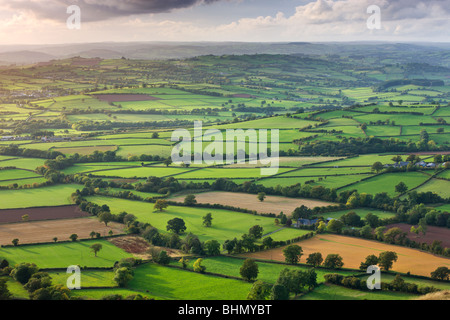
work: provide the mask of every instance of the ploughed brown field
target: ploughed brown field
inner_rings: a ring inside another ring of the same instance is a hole
[[[324,259],[329,254],[338,254],[343,258],[344,268],[348,268],[359,269],[360,263],[364,261],[368,255],[373,254],[377,256],[384,251],[392,251],[397,253],[398,257],[397,262],[394,262],[392,270],[399,272],[405,273],[409,272],[414,275],[420,275],[429,277],[431,272],[442,266],[450,267],[450,259],[433,255],[424,251],[367,240],[337,235],[323,234],[319,234],[312,238],[297,243],[303,250],[303,255],[300,260],[300,263],[305,263],[308,255],[315,252],[320,252]],[[285,248],[283,247],[260,252],[242,254],[242,256],[258,259],[265,259],[279,261],[285,261],[282,250]]]
[[[409,239],[419,243],[423,243],[432,244],[434,240],[442,241],[442,247],[450,247],[450,229],[445,227],[428,226],[425,235],[419,232],[419,235],[410,232],[411,225],[399,223],[400,224],[395,224],[387,225],[386,228],[389,229],[395,227],[399,227],[402,231],[407,233],[408,240]]]
[[[278,214],[282,212],[288,216],[292,213],[294,209],[303,205],[310,208],[333,205],[333,203],[323,201],[315,200],[281,197],[283,196],[267,196],[263,202],[259,201],[256,194],[251,194],[227,192],[206,192],[202,193],[194,194],[198,203],[205,203],[226,205],[243,208],[256,211],[259,213],[271,213]],[[175,197],[169,200],[180,202],[183,202],[186,195]]]
[[[110,238],[109,237],[108,241],[127,252],[132,254],[136,257],[143,259],[151,259],[150,248],[165,250],[170,257],[178,258],[184,255],[180,250],[173,249],[164,247],[164,248],[151,245],[145,240],[141,237],[136,235],[126,235],[118,237]]]
[[[72,234],[77,234],[79,239],[85,239],[90,238],[90,233],[94,231],[99,233],[103,236],[108,236],[109,231],[112,230],[114,234],[123,234],[124,225],[110,222],[108,226],[94,218],[77,218],[75,219],[65,219],[46,221],[32,221],[19,223],[3,224],[0,225],[0,245],[12,245],[11,241],[16,238],[19,239],[19,244],[30,243],[52,242],[54,237],[58,237],[58,241],[65,241],[70,240],[69,237]]]
[[[102,101],[111,102],[123,102],[142,101],[161,100],[160,98],[151,96],[146,94],[95,94],[94,97]]]
[[[4,223],[21,222],[22,220],[22,216],[27,215],[29,216],[29,221],[47,220],[62,219],[74,218],[87,217],[91,214],[81,211],[77,205],[69,205],[67,206],[45,207],[32,208],[16,209],[6,209],[0,210],[0,224]]]

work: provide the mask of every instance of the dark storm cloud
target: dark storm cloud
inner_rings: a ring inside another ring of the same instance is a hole
[[[165,13],[177,9],[188,8],[199,5],[212,3],[227,0],[71,0],[19,0],[15,1],[5,0],[0,0],[1,4],[13,10],[22,11],[32,11],[37,17],[59,21],[67,18],[66,8],[71,5],[76,5],[80,7],[83,21],[99,21],[117,17],[134,15],[158,13]]]

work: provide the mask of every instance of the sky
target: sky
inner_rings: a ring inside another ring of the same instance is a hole
[[[230,41],[253,42],[304,42],[354,41],[437,42],[450,42],[450,0],[0,0],[0,44],[54,44],[63,43],[157,41]],[[76,11],[68,11],[69,6],[79,8],[79,17]]]

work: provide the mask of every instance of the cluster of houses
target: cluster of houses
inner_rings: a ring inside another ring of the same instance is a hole
[[[49,136],[45,136],[41,138],[42,143],[43,142],[57,142],[74,141],[78,141],[86,139],[83,137],[67,137],[57,136],[53,136],[47,137]]]
[[[41,138],[42,143],[43,142],[56,142],[73,141],[77,141],[85,139],[82,137],[69,137],[53,136],[47,137],[49,136],[45,136]],[[29,136],[0,136],[0,141],[18,141],[33,140],[33,138]]]
[[[415,163],[414,165],[418,167],[427,168],[435,168],[440,166],[443,167],[447,164],[445,163],[439,164],[431,162],[428,162],[428,163],[422,160],[422,161]],[[387,168],[391,167],[394,168],[405,168],[411,163],[409,162],[402,161],[394,164],[385,164],[384,167]]]
[[[311,219],[299,218],[295,224],[293,226],[298,228],[302,226],[311,226],[316,224],[319,220],[317,219]],[[326,218],[328,219],[324,220],[325,224],[328,225],[328,222],[334,219],[335,218]]]
[[[0,141],[18,141],[31,140],[33,139],[29,136],[1,136],[0,139]]]

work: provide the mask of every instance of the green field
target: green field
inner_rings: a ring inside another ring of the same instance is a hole
[[[209,257],[204,259],[202,265],[206,267],[206,271],[240,278],[240,269],[245,259],[240,259],[225,257]],[[273,284],[276,282],[281,271],[286,268],[293,270],[298,270],[305,271],[310,269],[312,267],[301,265],[295,266],[282,264],[257,261],[258,269],[259,271],[257,280],[261,280]],[[317,274],[317,282],[324,282],[324,274],[336,273],[347,276],[358,274],[356,271],[342,270],[329,270],[320,268],[316,268],[315,270]],[[304,255],[300,260],[300,263],[305,263],[305,259]],[[191,268],[194,261],[190,261],[189,268]]]
[[[81,288],[90,287],[117,287],[117,283],[113,279],[115,275],[113,270],[82,270],[81,273],[80,284]],[[57,271],[50,271],[49,274],[52,280],[52,284],[58,284],[66,286],[68,278],[72,275],[65,272]]]
[[[63,185],[56,185],[32,189],[10,190],[0,190],[0,209],[24,208],[31,207],[54,206],[67,205],[72,204],[71,199],[71,194],[75,192],[78,189],[83,189],[80,185],[65,184]]]
[[[105,46],[94,43],[83,49],[62,46],[41,51],[53,56],[51,61],[10,63],[11,57],[0,63],[0,210],[69,205],[85,201],[108,206],[113,214],[132,213],[140,223],[127,229],[141,236],[148,223],[166,236],[168,220],[182,218],[188,228],[180,235],[181,241],[191,232],[201,241],[218,240],[222,247],[226,240],[239,239],[257,224],[263,228],[263,237],[255,242],[259,245],[269,236],[275,241],[293,240],[313,231],[291,227],[269,216],[239,212],[239,208],[256,209],[244,192],[256,202],[258,192],[264,191],[269,196],[258,205],[274,212],[293,210],[291,201],[319,200],[323,205],[345,203],[348,190],[373,196],[385,192],[391,199],[379,196],[366,207],[307,215],[311,218],[338,218],[352,211],[364,219],[370,212],[382,220],[397,217],[392,223],[410,221],[411,210],[416,205],[411,192],[432,192],[443,198],[437,200],[418,195],[428,210],[450,211],[449,170],[406,170],[391,168],[399,154],[404,162],[411,153],[430,163],[440,153],[447,162],[450,143],[450,98],[448,45],[389,43],[375,46],[367,43],[246,43],[152,44],[150,48],[136,42],[124,49],[112,42]],[[22,262],[34,262],[41,268],[57,268],[49,271],[54,284],[65,285],[68,277],[64,270],[71,265],[82,266],[81,290],[72,290],[72,296],[98,300],[107,295],[120,294],[125,296],[137,294],[156,300],[244,300],[253,284],[241,280],[239,271],[244,259],[225,255],[205,256],[203,263],[209,275],[192,272],[193,263],[198,257],[183,251],[172,241],[166,251],[176,257],[167,267],[147,261],[149,252],[135,253],[145,261],[134,269],[134,279],[123,289],[113,281],[115,261],[133,256],[105,239],[0,247],[0,260],[5,257],[12,266]],[[325,274],[368,276],[352,269],[330,270],[318,267],[316,271],[320,285],[313,291],[294,298],[302,300],[407,300],[418,296],[395,292],[354,290],[324,283]],[[166,162],[178,145],[193,158],[200,153],[236,156],[243,150],[250,159],[254,154],[276,152],[275,142],[279,142],[279,162],[274,174],[264,175],[263,168],[277,163],[220,163],[192,163],[188,165]],[[231,200],[226,200],[229,209],[221,209],[208,197],[211,207],[174,205],[160,211],[154,209],[154,198],[181,199],[190,194],[210,193],[216,191],[230,193]],[[309,270],[304,254],[298,266],[271,261],[278,249],[261,253],[267,260],[257,262],[259,269],[258,279],[274,285],[282,269]],[[447,289],[448,283],[405,276],[405,281]],[[16,298],[28,299],[29,295],[20,284],[9,278],[8,285]],[[189,255],[188,270],[181,270],[178,258],[184,254]],[[89,247],[95,242],[104,246],[96,258]],[[191,139],[176,141],[178,129],[190,134]],[[202,218],[210,212],[213,226],[205,227]],[[394,188],[403,181],[409,189],[401,194]],[[0,226],[14,240],[9,223]],[[383,170],[371,170],[374,162],[382,162]],[[195,120],[202,123],[202,134],[195,130]],[[32,56],[34,52],[22,51],[17,58]],[[308,240],[297,243],[308,253]],[[127,191],[142,201],[126,199]],[[75,233],[82,231],[74,224],[68,227]],[[279,136],[272,136],[270,129],[279,129]],[[202,146],[197,149],[194,144],[201,136]],[[394,275],[386,274],[383,281],[391,281]],[[80,55],[71,58],[58,51]],[[83,58],[94,55],[117,58]],[[83,192],[72,200],[71,195],[78,190]],[[324,250],[331,242],[320,241]],[[346,225],[343,230],[359,229]],[[85,211],[94,212],[88,203]],[[13,221],[5,215],[1,221]],[[16,235],[22,244],[24,235]]]
[[[418,297],[417,295],[402,293],[386,291],[362,291],[346,288],[341,286],[333,285],[323,284],[316,288],[315,290],[300,297],[300,300],[409,300]]]
[[[9,170],[0,170],[0,181],[11,180],[21,179],[26,178],[31,178],[40,177],[40,175],[36,174],[36,173],[24,170],[15,169],[11,169]]]
[[[18,263],[27,262],[34,263],[40,268],[66,268],[72,265],[79,265],[82,267],[113,267],[114,263],[122,258],[130,257],[131,255],[118,248],[106,240],[89,240],[89,241],[49,244],[20,246],[16,247],[8,247],[0,249],[0,256],[7,260],[13,266]],[[103,247],[96,258],[90,248],[90,246],[95,243],[100,243]]]
[[[161,299],[192,300],[245,300],[246,297],[251,287],[250,283],[238,280],[230,279],[225,279],[220,277],[212,276],[176,269],[161,266],[153,264],[147,264],[139,267],[135,270],[134,279],[127,285],[130,289],[141,292],[147,292]]]
[[[415,189],[415,191],[420,192],[432,192],[437,194],[443,198],[450,198],[450,189],[448,188],[449,184],[449,182],[445,180],[436,179],[432,179],[419,188]]]
[[[398,183],[403,182],[407,185],[409,189],[416,187],[427,180],[430,177],[420,172],[410,172],[408,173],[392,173],[379,175],[369,179],[339,190],[340,192],[348,190],[356,190],[360,193],[377,194],[375,193],[386,192],[389,196],[394,196],[398,193],[395,192],[395,187]]]
[[[112,213],[118,214],[123,211],[135,215],[139,221],[148,223],[157,228],[162,232],[166,231],[167,221],[176,217],[184,220],[187,228],[186,233],[191,232],[199,237],[203,241],[214,239],[222,243],[226,240],[231,239],[235,237],[239,238],[250,229],[253,225],[259,225],[263,227],[265,234],[280,229],[275,224],[273,218],[266,217],[231,211],[218,209],[202,208],[178,206],[170,206],[162,212],[155,212],[153,208],[154,204],[150,203],[120,199],[95,196],[86,198],[87,200],[101,205],[106,204],[110,207]],[[207,228],[202,225],[202,218],[208,213],[212,213],[213,220],[212,227]],[[303,234],[303,230],[299,230],[298,234],[294,232],[288,232],[283,235],[283,240],[294,238]]]

